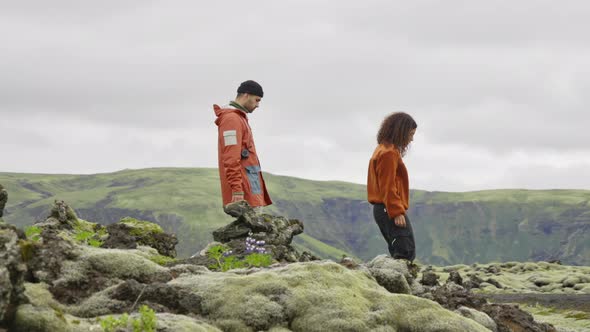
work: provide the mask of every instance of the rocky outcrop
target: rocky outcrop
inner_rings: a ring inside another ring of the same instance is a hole
[[[440,287],[437,281],[438,277],[432,269],[425,269],[421,282],[425,288],[423,293],[419,295],[434,300],[443,306],[477,322],[491,330],[501,332],[520,331],[553,332],[557,330],[551,325],[544,323],[536,322],[530,314],[524,311],[517,306],[504,304],[490,304],[483,295],[473,293],[470,288],[477,288],[484,281],[471,274],[470,279],[465,283],[459,272],[451,270],[445,284]],[[469,285],[470,286],[461,285],[461,283]]]
[[[226,213],[238,218],[231,223],[214,231],[213,236],[214,240],[224,244],[227,244],[234,254],[238,256],[243,256],[247,251],[248,244],[245,240],[249,237],[254,239],[263,243],[264,249],[272,255],[273,259],[279,262],[294,262],[312,259],[318,259],[307,253],[303,255],[297,252],[291,245],[294,236],[303,233],[304,227],[301,221],[294,219],[290,219],[280,216],[274,216],[267,214],[258,214],[255,210],[250,207],[246,201],[240,201],[225,208]]]
[[[0,185],[0,218],[4,217],[3,216],[4,209],[8,199],[8,194],[7,192],[1,184]],[[0,219],[0,223],[1,221],[3,219]]]
[[[25,238],[24,233],[12,225],[4,224],[0,224],[0,327],[8,325],[13,321],[16,309],[21,304],[26,303],[26,299],[24,296],[24,281],[26,270],[26,266],[23,261],[22,256],[22,243]]]
[[[127,217],[122,219],[118,222],[107,226],[107,231],[109,235],[103,245],[104,248],[135,249],[139,245],[149,246],[157,250],[159,254],[170,257],[176,257],[177,253],[175,248],[178,243],[176,235],[164,233],[163,229],[159,225],[146,221],[138,220],[134,218]]]
[[[379,284],[392,293],[407,294],[412,294],[411,286],[416,276],[411,275],[408,262],[401,260],[395,260],[388,256],[384,255],[381,255],[376,257],[366,265],[369,272]]]

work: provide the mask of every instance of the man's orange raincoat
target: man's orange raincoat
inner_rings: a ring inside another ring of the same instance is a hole
[[[221,107],[213,105],[217,118],[215,122],[218,127],[218,143],[219,171],[223,202],[224,206],[232,201],[232,195],[243,193],[245,200],[253,207],[264,206],[272,204],[271,200],[266,188],[255,147],[253,137],[246,113],[231,106]]]

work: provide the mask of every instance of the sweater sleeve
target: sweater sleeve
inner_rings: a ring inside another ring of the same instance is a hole
[[[397,151],[388,151],[383,153],[377,161],[376,167],[379,185],[384,195],[384,203],[386,207],[388,215],[392,220],[405,212],[402,202],[401,197],[397,191],[397,187],[395,182],[398,164],[401,157]]]
[[[221,160],[225,171],[227,184],[229,184],[233,193],[239,193],[243,194],[242,182],[241,157],[241,145],[243,134],[243,129],[240,120],[237,116],[226,116],[220,124],[219,123],[218,132],[221,146]]]

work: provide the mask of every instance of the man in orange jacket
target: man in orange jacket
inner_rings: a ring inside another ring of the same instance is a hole
[[[218,127],[218,161],[223,203],[224,207],[231,203],[245,200],[253,207],[261,207],[272,204],[264,182],[258,157],[255,147],[252,132],[248,122],[248,114],[253,112],[258,107],[263,95],[262,87],[255,81],[249,80],[244,82],[238,87],[236,99],[226,106],[221,107],[217,105],[212,106],[217,117],[215,122]]]

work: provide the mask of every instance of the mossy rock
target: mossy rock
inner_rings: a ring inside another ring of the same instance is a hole
[[[153,247],[158,251],[160,255],[176,258],[176,247],[178,241],[175,235],[165,233],[161,227],[154,223],[140,220],[128,217],[122,219],[117,223],[109,225],[107,229],[109,233],[109,237],[107,238],[103,247],[112,248],[119,248],[130,249],[134,248],[138,245],[143,245]]]
[[[10,332],[75,332],[104,331],[100,324],[100,320],[106,318],[107,316],[86,319],[70,315],[48,307],[37,307],[30,304],[18,306],[15,320],[10,328]],[[222,332],[219,329],[207,323],[191,317],[166,313],[156,314],[156,330],[182,332]],[[129,316],[129,321],[135,319],[139,319],[139,314],[135,313]],[[121,315],[113,315],[115,319]],[[131,322],[128,329],[131,330]]]
[[[48,307],[65,309],[65,307],[53,298],[53,296],[49,290],[49,285],[45,283],[28,283],[28,282],[24,284],[25,290],[25,295],[29,302],[31,304],[38,307],[42,307],[43,306]]]
[[[160,282],[169,280],[171,278],[168,270],[145,258],[136,250],[103,249],[87,247],[78,262],[84,262],[81,267],[90,270],[96,271],[113,278],[124,279],[132,278],[142,282]],[[74,275],[78,274],[74,272]]]
[[[220,332],[223,331],[214,326],[202,321],[187,316],[164,313],[162,314],[157,314],[157,329],[165,331],[186,332]]]
[[[7,192],[1,184],[0,185],[0,223],[2,223],[4,222],[1,217],[3,216],[4,208],[7,202],[8,198],[8,194]]]
[[[119,222],[127,225],[130,229],[130,234],[136,236],[140,237],[144,237],[155,234],[164,233],[163,229],[158,225],[154,223],[146,221],[142,221],[131,217],[127,217],[120,220]]]
[[[419,332],[442,331],[489,331],[477,323],[445,309],[435,302],[410,295],[390,293],[382,287],[364,270],[348,270],[335,262],[319,262],[295,263],[286,266],[245,275],[232,272],[195,275],[182,275],[168,283],[185,288],[197,294],[203,299],[202,304],[203,314],[224,331],[253,331],[288,328],[294,331],[414,331]]]
[[[38,247],[37,243],[35,241],[29,240],[19,240],[18,243],[20,250],[22,259],[25,263],[30,261],[33,257],[34,254]]]
[[[59,310],[53,309],[49,307],[37,307],[30,304],[26,304],[18,307],[14,321],[9,331],[20,332],[65,332],[92,331],[92,325],[85,321],[64,313]],[[95,330],[100,331],[102,330],[94,328]]]

